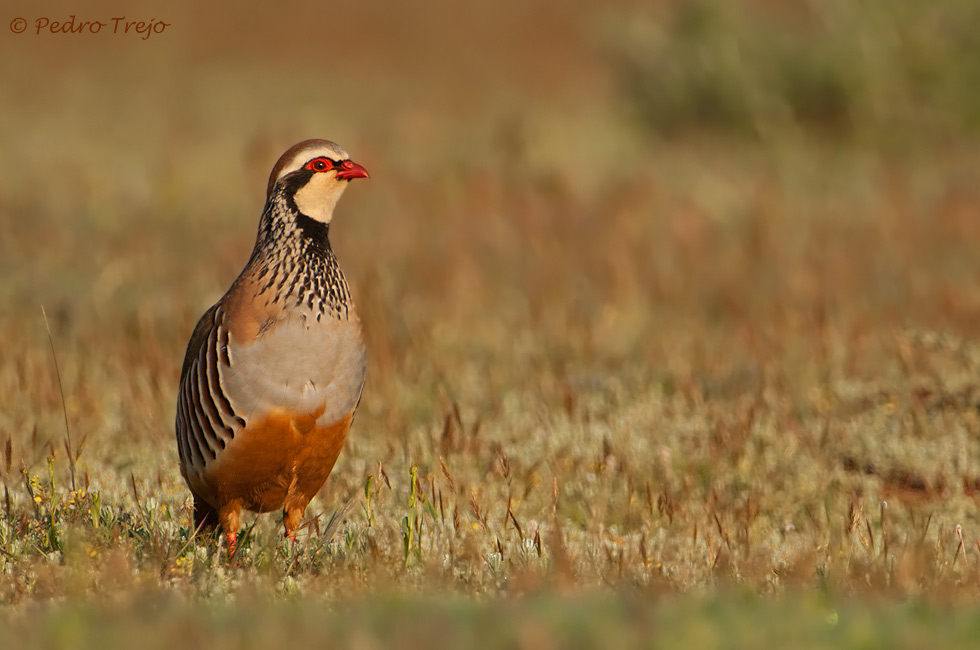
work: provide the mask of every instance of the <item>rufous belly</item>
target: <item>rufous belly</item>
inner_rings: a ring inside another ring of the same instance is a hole
[[[309,414],[291,414],[282,409],[275,409],[266,416],[253,419],[199,475],[189,474],[188,478],[194,492],[218,511],[236,502],[240,507],[257,512],[266,512],[282,508],[303,510],[320,489],[330,474],[342,448],[352,420],[353,412],[327,426],[318,426],[316,422],[325,409],[321,408]]]

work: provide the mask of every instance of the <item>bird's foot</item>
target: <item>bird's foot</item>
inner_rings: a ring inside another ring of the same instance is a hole
[[[227,556],[229,560],[235,560],[234,565],[237,566],[237,557],[236,559],[238,549],[237,544],[237,533],[229,533],[226,535],[226,539],[228,546],[228,556]]]

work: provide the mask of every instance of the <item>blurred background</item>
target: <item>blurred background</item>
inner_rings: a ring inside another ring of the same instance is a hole
[[[193,323],[234,279],[250,252],[269,170],[282,151],[303,138],[334,139],[371,172],[371,180],[350,186],[330,231],[366,326],[371,367],[357,428],[330,484],[351,492],[378,461],[434,463],[452,411],[498,445],[470,467],[476,482],[502,445],[537,468],[537,445],[563,426],[575,432],[572,460],[552,463],[545,478],[573,476],[619,452],[640,492],[648,477],[696,511],[707,493],[739,505],[748,485],[758,488],[764,511],[803,530],[822,531],[819,518],[800,514],[830,491],[841,501],[891,490],[943,497],[950,517],[967,516],[980,468],[974,416],[963,410],[923,430],[921,398],[969,405],[975,385],[980,294],[976,249],[980,239],[980,5],[973,0],[919,1],[805,0],[394,2],[297,1],[229,4],[110,2],[100,4],[5,2],[0,34],[0,435],[15,442],[6,468],[38,468],[64,432],[61,404],[40,308],[48,311],[76,442],[87,439],[84,459],[102,489],[135,471],[166,499],[181,503],[186,494],[176,469],[172,425],[178,367]],[[38,19],[65,21],[164,20],[165,30],[150,35],[34,33]],[[756,404],[768,415],[758,427],[737,424]],[[765,451],[788,443],[796,452],[785,458]],[[6,27],[17,16],[28,22],[21,35]],[[608,513],[581,517],[598,525]]]
[[[117,413],[117,425],[169,445],[172,393],[184,341],[198,315],[222,293],[248,256],[269,170],[282,150],[306,137],[334,138],[373,173],[344,197],[332,235],[369,328],[377,409],[416,385],[428,405],[432,386],[420,376],[456,374],[453,400],[466,396],[486,408],[530,377],[563,400],[637,372],[645,380],[730,372],[755,375],[769,363],[791,367],[789,386],[804,392],[824,374],[881,376],[880,334],[907,325],[974,330],[980,299],[972,252],[979,235],[976,140],[980,124],[980,7],[967,0],[938,3],[826,1],[577,2],[541,0],[464,5],[446,0],[421,2],[248,2],[226,7],[129,2],[84,9],[71,3],[8,2],[3,24],[22,16],[27,31],[1,30],[0,302],[6,357],[37,368],[7,373],[2,425],[15,434],[60,417],[45,354],[40,303],[56,318],[56,339],[77,361],[72,389],[84,429],[104,433],[105,410]],[[104,385],[145,374],[145,410],[134,410]],[[67,22],[108,22],[99,34],[36,32],[39,19]],[[118,18],[168,23],[160,34],[110,33]],[[828,353],[827,327],[850,347],[828,370],[812,357]]]

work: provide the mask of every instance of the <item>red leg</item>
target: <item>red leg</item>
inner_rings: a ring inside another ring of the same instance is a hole
[[[240,523],[239,516],[241,509],[241,500],[234,500],[223,505],[218,511],[218,515],[223,533],[224,533],[229,546],[228,557],[230,559],[234,557],[237,550],[237,535],[240,528]]]
[[[285,535],[295,543],[296,530],[300,525],[305,512],[306,504],[303,504],[302,507],[290,504],[284,508],[284,515],[283,522]]]

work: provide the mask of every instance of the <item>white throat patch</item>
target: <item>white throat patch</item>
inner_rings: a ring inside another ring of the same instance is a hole
[[[303,214],[322,223],[329,224],[332,218],[333,211],[340,197],[343,193],[348,183],[344,181],[337,181],[335,172],[314,173],[309,182],[295,193],[294,198],[298,210]]]

